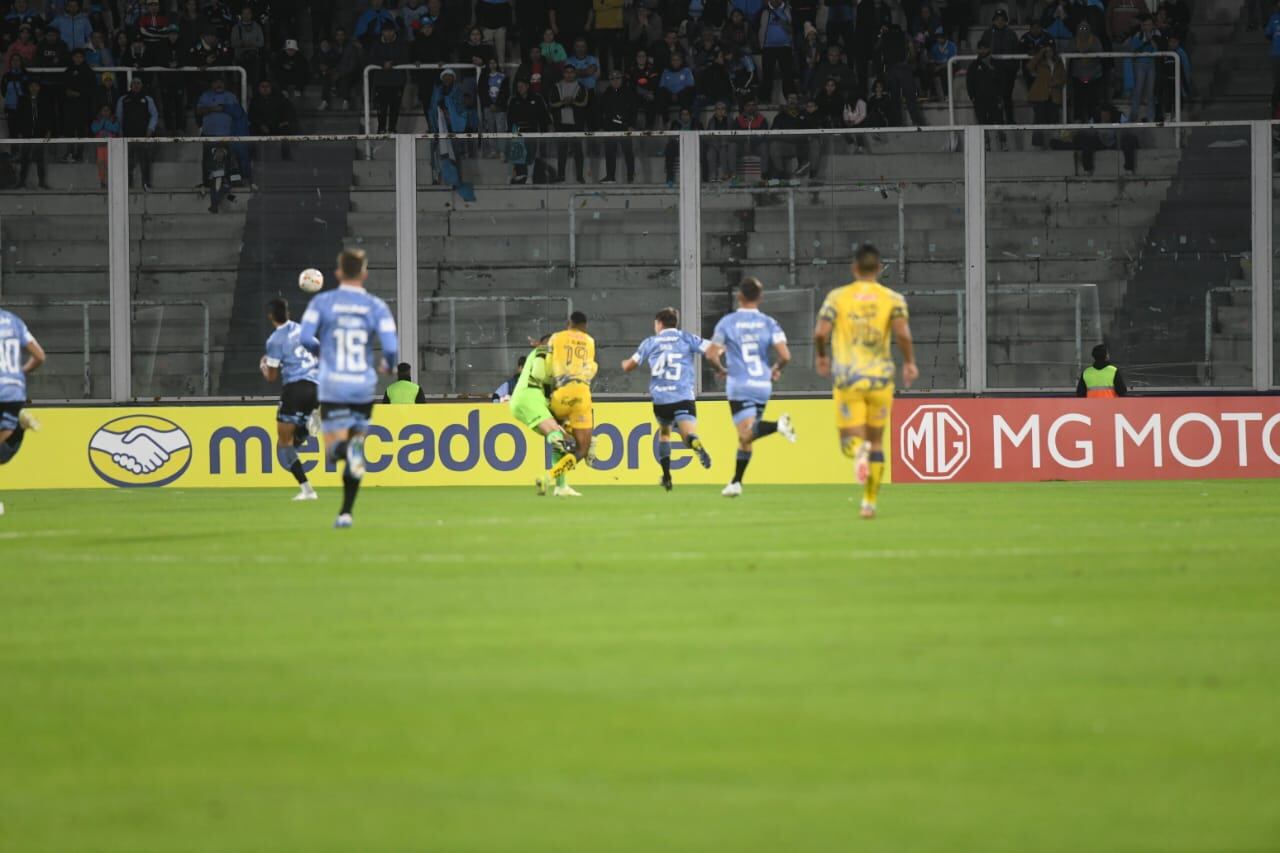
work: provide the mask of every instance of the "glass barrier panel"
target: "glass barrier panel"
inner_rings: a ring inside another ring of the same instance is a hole
[[[877,134],[820,133],[795,135],[761,133],[703,139],[705,167],[702,192],[703,268],[702,334],[710,336],[720,318],[736,308],[736,291],[743,277],[756,276],[767,286],[762,310],[778,319],[787,334],[794,361],[774,393],[826,393],[831,382],[813,372],[812,332],[818,310],[829,291],[852,280],[851,261],[858,244],[870,242],[879,248],[886,267],[880,281],[907,297],[922,375],[917,390],[957,389],[963,386],[963,157],[946,133],[895,132],[889,129]],[[723,392],[723,382],[704,365],[704,390]]]
[[[1272,225],[1270,250],[1272,262],[1273,296],[1273,367],[1272,378],[1273,386],[1280,387],[1280,257],[1277,257],[1277,248],[1280,244],[1280,170],[1277,165],[1280,154],[1280,122],[1272,122],[1271,127],[1273,175],[1272,182]]]
[[[107,192],[104,186],[106,145],[88,140],[80,144],[6,143],[8,166],[18,182],[0,194],[0,307],[19,315],[48,354],[46,363],[29,377],[28,394],[34,400],[105,399],[110,397],[108,246]]]
[[[618,366],[651,331],[656,309],[679,304],[678,249],[679,235],[678,190],[667,178],[678,174],[669,146],[675,137],[606,138],[585,136],[550,139],[495,135],[481,140],[418,140],[418,216],[419,348],[415,370],[421,384],[432,393],[487,399],[515,372],[518,359],[530,350],[529,340],[563,328],[571,311],[583,311],[596,342],[599,371],[592,388],[597,394],[644,392],[647,380],[638,374],[623,374]]]
[[[267,301],[279,297],[288,301],[292,318],[299,321],[311,296],[299,288],[299,273],[311,267],[323,272],[326,288],[335,286],[336,255],[346,246],[366,249],[369,260],[369,291],[391,302],[395,293],[394,164],[364,160],[364,144],[351,141],[238,142],[230,143],[130,141],[131,267],[133,301],[133,388],[136,397],[277,397],[280,386],[264,381],[258,365],[273,327],[267,319]]]
[[[1114,129],[1085,127],[1057,130],[986,133],[988,384],[994,388],[1073,390],[1096,345],[1104,343],[1129,384],[1135,387],[1244,386],[1251,382],[1249,290],[1244,269],[1250,251],[1249,128],[1243,126],[1213,129]]]

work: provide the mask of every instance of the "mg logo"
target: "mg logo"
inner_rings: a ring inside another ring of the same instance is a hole
[[[900,455],[903,461],[919,479],[934,481],[952,479],[970,459],[970,429],[962,417],[949,405],[930,404],[918,407],[908,419],[902,423],[899,436]]]

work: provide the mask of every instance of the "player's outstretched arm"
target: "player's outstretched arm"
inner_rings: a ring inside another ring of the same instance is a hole
[[[902,378],[904,388],[910,388],[919,376],[919,371],[914,358],[914,350],[913,339],[907,317],[898,317],[893,320],[893,331],[899,348],[903,356]]]
[[[638,360],[633,356],[625,360],[621,364],[621,368],[624,373],[629,373],[635,370],[638,365]]]
[[[820,317],[816,324],[813,335],[815,354],[815,370],[819,376],[828,377],[831,371],[831,365],[829,343],[833,327],[831,320],[825,317]]]
[[[27,361],[22,368],[23,373],[30,374],[41,366],[46,359],[46,353],[36,339],[33,337],[25,344],[29,357]]]

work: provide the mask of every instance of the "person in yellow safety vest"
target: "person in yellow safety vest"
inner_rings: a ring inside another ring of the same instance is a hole
[[[1110,363],[1106,344],[1099,344],[1092,349],[1093,364],[1083,371],[1077,385],[1076,396],[1092,398],[1113,398],[1127,395],[1127,387],[1117,367]]]
[[[426,403],[427,399],[421,387],[411,381],[411,365],[407,363],[400,363],[397,367],[397,380],[388,386],[381,402],[389,404],[419,404]]]

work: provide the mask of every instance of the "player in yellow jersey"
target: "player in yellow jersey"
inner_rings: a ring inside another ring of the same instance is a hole
[[[581,311],[575,311],[571,315],[567,328],[552,335],[547,344],[550,374],[554,389],[550,401],[550,409],[557,421],[571,430],[576,444],[574,452],[579,461],[595,456],[590,454],[594,421],[590,384],[598,370],[595,354],[595,341],[587,332],[587,318]],[[566,484],[558,484],[554,492],[555,496],[581,496]]]
[[[832,377],[837,426],[843,454],[854,460],[857,481],[865,487],[860,512],[864,519],[874,519],[884,464],[882,436],[893,402],[895,369],[891,351],[891,339],[896,339],[903,358],[902,379],[908,389],[920,374],[915,362],[906,302],[902,295],[878,283],[883,267],[879,250],[867,243],[857,249],[853,265],[854,282],[831,291],[821,307],[814,335],[817,374]]]

